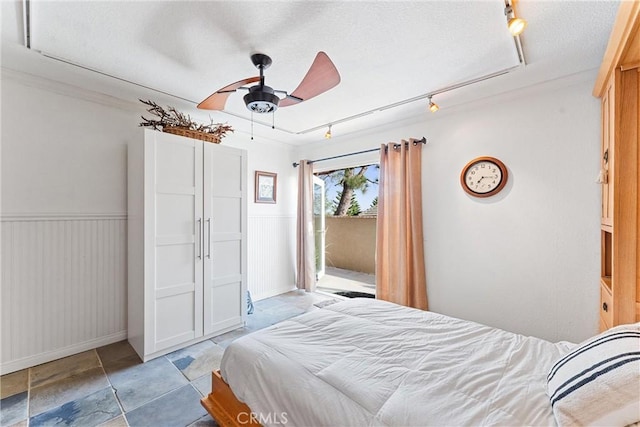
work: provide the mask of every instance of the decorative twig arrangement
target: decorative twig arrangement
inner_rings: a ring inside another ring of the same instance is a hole
[[[145,101],[140,98],[140,102],[150,107],[147,111],[159,119],[148,119],[141,115],[142,121],[139,126],[147,127],[151,127],[155,130],[163,131],[167,128],[178,128],[205,133],[216,137],[220,139],[224,137],[227,132],[234,132],[232,126],[220,123],[214,123],[212,119],[210,124],[206,125],[195,122],[191,120],[190,116],[180,112],[172,107],[167,107],[167,110],[158,105],[154,102],[149,100]]]

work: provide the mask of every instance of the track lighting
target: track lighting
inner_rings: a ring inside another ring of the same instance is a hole
[[[432,97],[430,95],[428,98],[429,103],[428,108],[432,113],[434,113],[438,111],[440,107],[435,103],[432,101]]]
[[[324,136],[327,139],[331,139],[332,135],[331,130],[332,126],[331,123],[328,127],[328,129]]]
[[[527,25],[527,21],[522,18],[516,17],[513,4],[511,0],[506,0],[505,4],[506,6],[504,12],[507,18],[507,26],[510,32],[514,37],[519,35],[523,32]]]

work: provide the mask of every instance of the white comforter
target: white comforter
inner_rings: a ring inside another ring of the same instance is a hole
[[[232,343],[224,353],[221,366],[222,375],[239,399],[247,403],[265,425],[310,426],[377,425],[397,426],[456,425],[555,425],[548,397],[545,393],[545,378],[553,362],[568,351],[567,345],[552,343],[429,312],[411,309],[383,301],[368,299],[353,299],[313,311],[241,338]]]

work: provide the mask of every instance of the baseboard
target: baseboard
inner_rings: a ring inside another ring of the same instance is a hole
[[[127,339],[127,330],[87,341],[70,346],[11,361],[0,363],[0,375],[2,375],[48,362],[106,345]]]

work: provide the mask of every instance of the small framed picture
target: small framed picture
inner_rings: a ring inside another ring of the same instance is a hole
[[[263,171],[255,171],[255,203],[276,203],[277,174]]]

